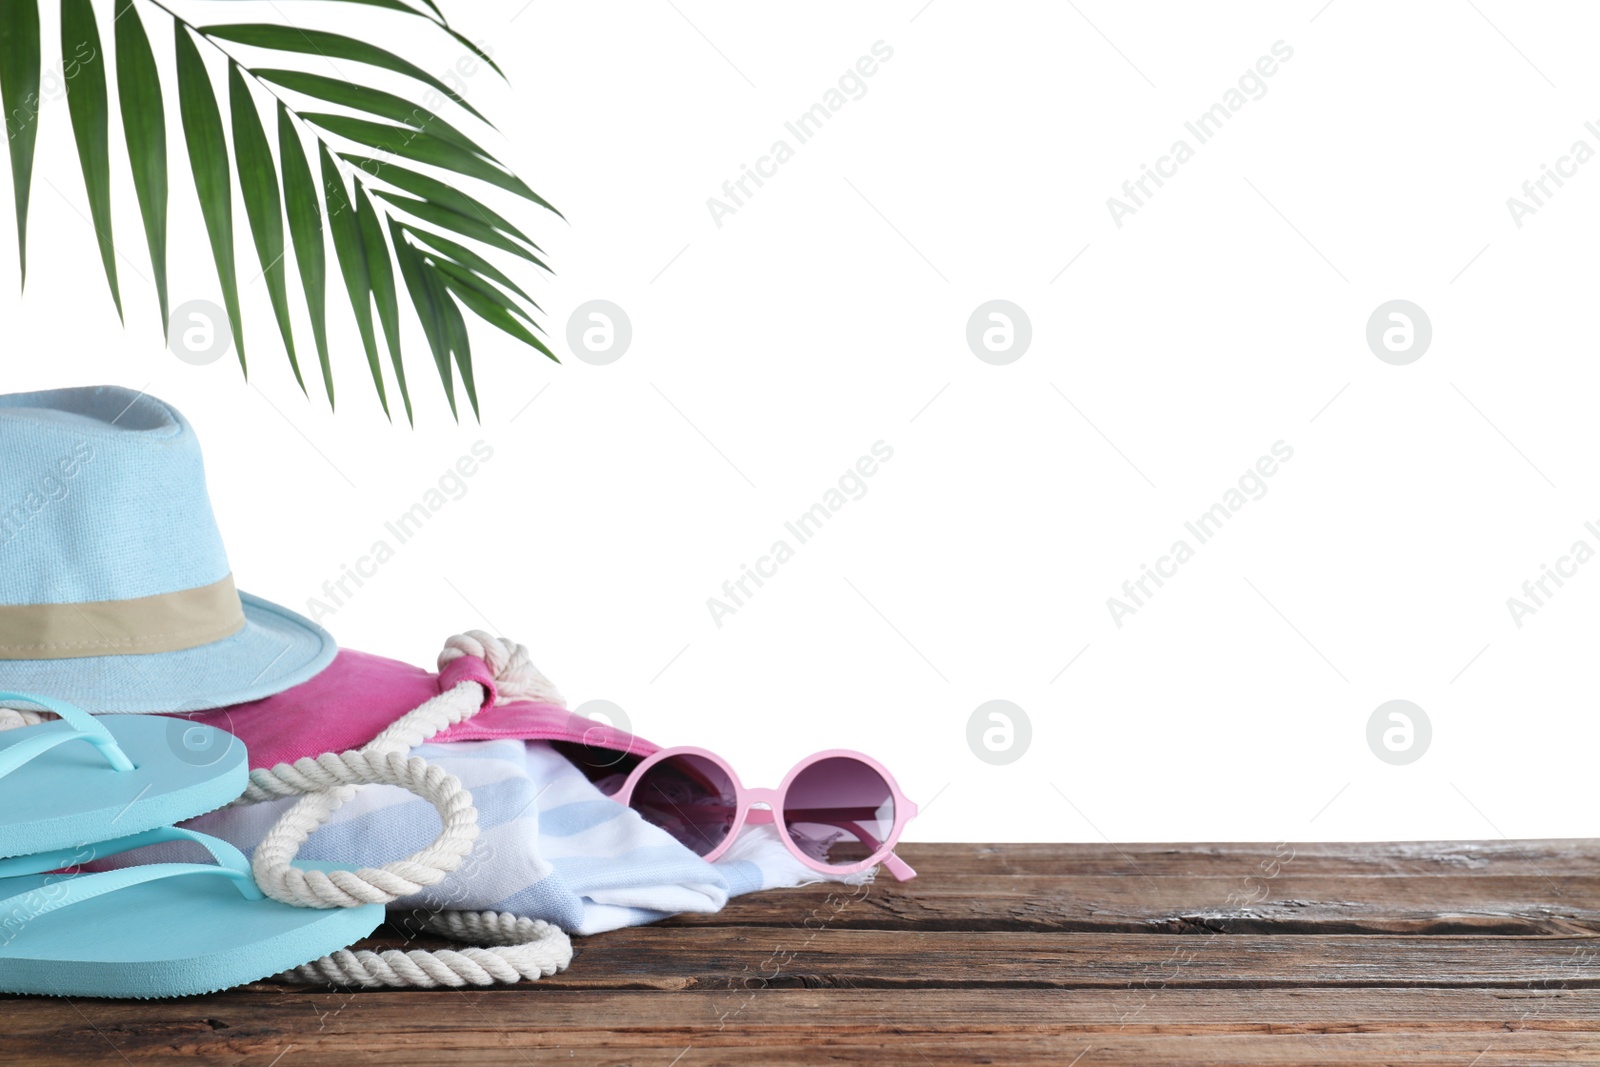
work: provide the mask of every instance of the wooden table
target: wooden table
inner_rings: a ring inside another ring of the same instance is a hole
[[[820,885],[738,900],[721,913],[582,939],[570,971],[542,982],[486,990],[342,993],[264,985],[184,1001],[128,1002],[0,997],[0,1064],[178,1063],[275,1065],[575,1064],[698,1067],[716,1064],[1042,1064],[1446,1064],[1458,1067],[1600,1062],[1600,841],[1503,841],[1340,845],[922,845],[903,848],[922,876],[903,886],[885,877],[858,890]]]

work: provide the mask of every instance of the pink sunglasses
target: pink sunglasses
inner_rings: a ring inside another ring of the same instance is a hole
[[[777,789],[746,789],[726,761],[706,750],[690,746],[657,751],[635,767],[614,799],[634,809],[642,817],[711,862],[723,856],[745,825],[772,824],[787,849],[810,869],[835,875],[855,873],[880,863],[900,882],[916,876],[916,872],[892,853],[895,844],[917,809],[883,766],[865,755],[843,749],[825,750],[803,760],[791,770]]]

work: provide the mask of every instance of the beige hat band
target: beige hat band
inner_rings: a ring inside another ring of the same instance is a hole
[[[0,660],[72,659],[99,656],[147,654],[180,651],[215,642],[243,630],[246,620],[231,574],[209,585],[174,592],[121,600],[57,604],[0,605]]]

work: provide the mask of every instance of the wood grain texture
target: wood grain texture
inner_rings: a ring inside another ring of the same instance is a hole
[[[922,876],[903,885],[886,878],[861,890],[821,885],[742,898],[716,916],[684,916],[658,925],[582,939],[570,970],[540,983],[484,990],[341,993],[262,984],[185,1001],[137,1002],[0,997],[0,1063],[433,1064],[713,1065],[912,1064],[1407,1064],[1473,1066],[1600,1063],[1600,841],[1505,841],[1326,845],[923,845],[903,850]],[[398,930],[386,930],[372,945],[405,945]]]

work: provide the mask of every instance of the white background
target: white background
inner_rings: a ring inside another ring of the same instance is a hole
[[[119,326],[98,264],[64,99],[46,100],[35,178],[28,287],[20,297],[9,206],[0,229],[0,320],[8,390],[117,381],[174,402],[202,433],[215,506],[241,587],[303,611],[479,438],[495,455],[415,538],[325,622],[345,646],[429,664],[447,634],[480,626],[521,640],[572,702],[615,700],[646,738],[721,750],[752,784],[774,784],[799,756],[840,744],[879,755],[928,809],[910,832],[918,840],[1178,840],[1574,836],[1593,833],[1595,564],[1585,568],[1518,629],[1505,603],[1598,520],[1593,317],[1600,161],[1584,168],[1519,229],[1505,202],[1600,119],[1596,13],[1580,4],[1310,2],[1191,5],[904,3],[800,5],[516,0],[442,4],[463,33],[492,45],[512,84],[480,68],[464,91],[500,128],[485,141],[570,220],[484,194],[543,244],[557,273],[528,278],[561,353],[572,309],[599,297],[627,310],[635,336],[619,362],[554,364],[475,322],[483,423],[451,421],[419,331],[407,335],[417,428],[388,424],[377,405],[330,250],[330,303],[340,405],[300,395],[284,360],[240,207],[235,212],[251,376],[233,358],[194,368],[165,351],[119,127],[113,126],[114,205],[127,326]],[[1105,603],[1281,439],[1295,454],[1210,544],[1119,630]],[[440,74],[462,49],[421,22],[367,7],[180,3],[198,21],[289,19],[382,42]],[[706,605],[880,439],[894,458],[738,612],[715,626]],[[1161,154],[1280,39],[1294,55],[1145,207],[1116,227],[1105,201]],[[167,16],[139,0],[167,84],[173,155],[172,302],[221,299],[181,150]],[[756,159],[880,40],[894,56],[720,228],[706,202]],[[1363,336],[1372,310],[1396,297],[1417,302],[1433,320],[1432,347],[1408,367],[1381,363]],[[984,764],[967,747],[968,715],[996,697],[1017,702],[1032,719],[1032,747],[1009,767]],[[1007,367],[980,362],[964,340],[968,316],[994,298],[1017,302],[1032,319],[1032,347]],[[1418,762],[1391,767],[1367,748],[1373,708],[1398,697],[1427,710],[1434,740]],[[290,281],[304,359],[314,363],[296,281]],[[59,35],[47,9],[47,67]]]

